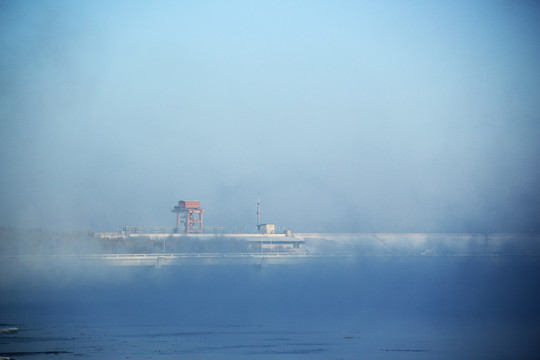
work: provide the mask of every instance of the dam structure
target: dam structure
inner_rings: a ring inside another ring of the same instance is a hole
[[[225,233],[223,227],[204,227],[203,222],[204,209],[199,201],[180,200],[172,211],[176,216],[176,226],[124,226],[121,231],[105,233],[88,233],[81,235],[37,232],[32,236],[26,236],[12,242],[0,256],[0,265],[8,266],[20,262],[30,264],[35,262],[46,263],[69,262],[83,264],[126,266],[203,265],[243,264],[302,264],[313,260],[348,261],[361,261],[367,257],[502,257],[507,256],[540,257],[540,234],[406,233],[296,233],[289,230],[277,232],[275,224],[261,222],[260,200],[257,199],[257,233]],[[22,254],[18,249],[27,249]],[[23,247],[21,241],[28,241]]]
[[[297,263],[317,259],[340,259],[344,261],[370,256],[384,256],[388,257],[405,256],[433,257],[440,256],[540,256],[540,236],[515,234],[452,234],[416,233],[293,233],[289,229],[277,234],[275,224],[261,222],[261,201],[257,198],[257,233],[228,233],[217,231],[215,227],[206,232],[203,223],[203,209],[200,201],[192,201],[180,200],[172,211],[176,216],[176,227],[125,227],[122,231],[115,233],[98,233],[93,236],[111,244],[121,243],[125,245],[121,248],[112,246],[114,254],[105,254],[90,258],[94,260],[102,259],[113,265],[155,265],[220,264]]]
[[[519,234],[441,234],[419,233],[364,233],[342,234],[315,233],[267,234],[128,234],[123,235],[102,233],[94,235],[102,238],[146,241],[154,244],[154,252],[140,253],[102,254],[103,260],[114,265],[149,265],[230,264],[268,264],[303,263],[313,260],[361,261],[366,257],[500,257],[507,256],[540,257],[540,236]]]
[[[257,234],[218,234],[190,233],[186,234],[168,233],[87,233],[78,237],[70,234],[36,232],[36,240],[30,240],[26,237],[19,240],[30,241],[24,248],[29,250],[20,252],[21,241],[13,241],[11,247],[4,246],[4,253],[0,255],[0,270],[18,268],[35,270],[42,266],[73,265],[78,268],[88,266],[151,266],[156,267],[194,265],[251,265],[262,266],[286,264],[290,265],[321,264],[325,262],[361,262],[374,257],[388,259],[392,261],[405,257],[423,258],[458,257],[462,259],[482,257],[494,260],[511,257],[526,260],[540,257],[540,235],[530,234],[444,234],[422,233],[363,233],[341,234],[319,233]]]

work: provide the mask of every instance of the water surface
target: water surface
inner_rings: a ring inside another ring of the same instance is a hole
[[[17,359],[81,359],[123,359],[127,358],[190,359],[436,359],[473,358],[477,359],[538,358],[540,349],[536,341],[540,332],[539,288],[540,279],[539,262],[535,257],[455,257],[389,256],[385,257],[358,257],[352,260],[304,261],[296,264],[259,266],[247,265],[208,266],[130,267],[95,266],[82,268],[51,265],[49,271],[31,274],[17,282],[3,282],[0,318],[3,327],[18,326],[18,334],[0,334],[0,354]]]

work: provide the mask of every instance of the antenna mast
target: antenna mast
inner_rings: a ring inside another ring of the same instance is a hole
[[[261,213],[260,208],[260,198],[258,198],[257,201],[257,225],[258,231],[260,234],[260,229],[261,225],[260,218]]]

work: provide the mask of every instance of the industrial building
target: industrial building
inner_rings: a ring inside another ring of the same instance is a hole
[[[275,225],[273,224],[262,224],[258,226],[260,230],[259,230],[261,234],[275,234]]]
[[[205,229],[203,222],[203,217],[205,209],[201,208],[201,204],[200,201],[192,201],[180,200],[171,212],[176,213],[176,227],[173,232],[176,233],[203,233]],[[261,224],[261,212],[260,201],[258,198],[257,209],[257,226],[259,234],[266,235],[276,234],[276,228],[275,224]],[[289,237],[290,231],[288,235]]]
[[[204,228],[203,223],[203,216],[205,209],[201,208],[200,201],[186,201],[182,200],[178,201],[178,205],[174,207],[171,211],[177,214],[177,223],[176,227],[175,232],[196,233],[202,233]]]

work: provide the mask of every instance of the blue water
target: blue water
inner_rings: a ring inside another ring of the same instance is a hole
[[[4,281],[1,290],[0,327],[19,327],[19,333],[0,335],[0,354],[17,359],[332,359],[536,359],[540,357],[540,308],[540,260],[528,257],[397,257],[360,257],[353,261],[307,262],[292,265],[242,266],[187,266],[122,268],[115,267],[67,268],[62,266],[30,274],[16,282]]]

